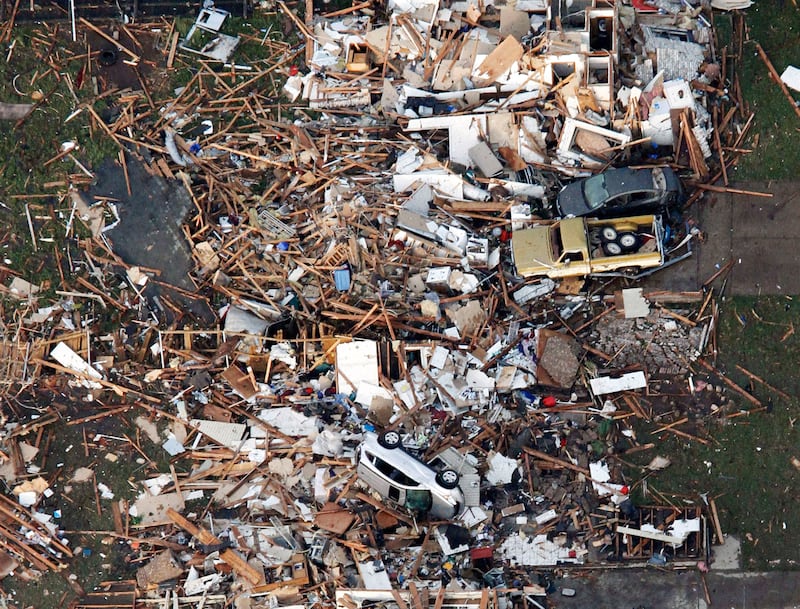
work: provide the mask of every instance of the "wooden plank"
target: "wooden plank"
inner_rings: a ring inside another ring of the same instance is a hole
[[[785,83],[781,80],[780,76],[773,65],[771,61],[759,43],[756,42],[756,49],[760,57],[767,67],[772,79],[780,88],[784,95],[790,103],[797,117],[800,117],[800,107],[798,107],[797,102],[789,90]]]
[[[208,545],[217,544],[221,543],[220,539],[215,536],[210,532],[202,528],[195,525],[172,508],[168,508],[166,513],[169,519],[178,526],[198,539],[202,543]]]
[[[398,590],[392,587],[391,593],[399,608],[400,609],[408,609],[408,606]]]
[[[716,537],[719,545],[724,545],[725,541],[719,518],[717,507],[714,499],[709,497],[709,505],[710,509]]]
[[[776,388],[758,376],[749,371],[738,364],[736,364],[735,367],[749,378],[764,385],[768,389],[777,394],[788,401],[792,398],[788,394]]]
[[[166,65],[167,69],[172,69],[174,62],[175,57],[180,33],[179,31],[175,31],[172,37],[169,53]]]
[[[204,528],[195,525],[172,508],[168,508],[166,513],[169,519],[179,527],[188,532],[202,543],[208,545],[215,545],[221,543],[220,539]],[[252,567],[237,553],[230,549],[227,549],[220,554],[220,558],[229,565],[238,573],[254,585],[258,584],[262,579],[262,574]]]
[[[434,609],[442,609],[442,607],[444,600],[444,588],[440,587],[437,593],[435,602]]]
[[[118,500],[114,500],[111,505],[113,517],[114,527],[115,532],[120,535],[124,534],[124,527],[122,521],[122,515]]]
[[[761,407],[762,405],[760,401],[731,380],[729,378],[703,359],[696,360],[705,368],[719,377],[723,382],[740,395],[752,403],[756,406]]]
[[[775,195],[768,193],[756,191],[746,190],[724,186],[718,186],[711,184],[698,183],[694,185],[700,189],[715,192],[737,194],[756,197],[771,198]]]
[[[220,558],[229,565],[240,575],[253,585],[257,585],[263,579],[261,573],[252,567],[237,553],[231,549],[227,549],[220,554]]]
[[[514,36],[509,36],[498,45],[484,60],[478,68],[478,72],[479,76],[476,80],[478,86],[487,86],[493,83],[517,61],[521,58],[524,52],[523,48]]]
[[[414,609],[424,609],[422,601],[418,590],[416,585],[413,581],[409,581],[409,588],[411,595],[412,602]]]

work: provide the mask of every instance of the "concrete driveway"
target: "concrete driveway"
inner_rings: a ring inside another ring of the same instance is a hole
[[[771,182],[767,183],[731,183],[729,187],[772,194],[771,198],[724,193],[707,192],[702,201],[694,206],[689,213],[703,233],[703,240],[695,245],[695,254],[689,259],[653,275],[646,282],[647,288],[675,290],[696,290],[720,268],[733,259],[734,264],[728,278],[725,293],[729,295],[800,295],[800,249],[796,246],[800,233],[800,182]]]
[[[576,595],[570,598],[562,596],[560,590],[548,598],[557,609],[712,609],[716,607],[723,609],[800,609],[800,576],[792,572],[751,573],[714,571],[705,574],[711,604],[707,603],[700,572],[693,570],[664,572],[660,570],[642,570],[620,569],[620,570],[584,573],[579,576],[560,580],[557,587],[575,589]]]

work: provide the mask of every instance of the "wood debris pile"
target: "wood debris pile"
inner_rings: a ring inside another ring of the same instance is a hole
[[[89,510],[112,515],[108,544],[126,556],[127,569],[73,606],[290,607],[298,604],[353,609],[377,602],[399,609],[474,605],[483,608],[543,602],[552,582],[541,573],[575,566],[668,560],[676,565],[709,559],[712,536],[723,541],[717,511],[701,501],[678,508],[646,485],[646,475],[669,465],[652,442],[639,442],[642,428],[651,436],[709,443],[709,425],[740,413],[726,393],[754,411],[764,406],[713,367],[717,311],[712,284],[726,269],[696,292],[642,291],[627,278],[520,277],[510,251],[515,232],[534,226],[556,226],[558,188],[612,166],[668,164],[684,176],[696,202],[705,190],[725,187],[751,119],[728,89],[726,56],[718,57],[712,45],[709,9],[687,3],[554,4],[530,0],[514,4],[392,0],[379,6],[369,2],[321,15],[310,2],[306,21],[278,1],[282,15],[305,36],[307,46],[241,32],[238,37],[219,38],[223,15],[206,7],[204,33],[220,43],[190,49],[190,36],[182,39],[170,23],[105,29],[81,19],[87,33],[116,45],[136,83],[97,91],[108,113],[86,104],[94,126],[119,144],[116,190],[102,194],[103,180],[90,192],[69,197],[69,221],[85,223],[90,234],[64,251],[71,258],[56,299],[43,307],[35,286],[16,278],[7,293],[23,304],[15,324],[4,327],[2,474],[19,501],[1,498],[0,555],[21,569],[63,569],[71,553],[64,531],[52,524],[91,486]],[[82,431],[86,471],[66,471],[47,456],[60,426]],[[158,89],[136,70],[150,61],[167,71],[179,62],[192,66],[192,77],[177,90]],[[121,253],[135,218],[153,215],[152,240],[131,255]],[[372,432],[387,449],[415,463],[410,471],[373,456],[372,470],[363,469]],[[120,459],[139,462],[126,487],[112,489],[100,469]],[[671,241],[664,237],[665,251],[686,245],[696,232],[686,220],[674,221]],[[654,458],[635,479],[623,471],[629,455],[651,450]],[[459,498],[448,517],[433,517],[436,492]],[[260,44],[260,60],[237,65],[237,45]],[[161,43],[154,57],[149,37],[157,31]],[[182,283],[169,280],[171,273],[186,267]],[[170,225],[179,238],[157,239]],[[724,187],[704,185],[719,172]],[[405,448],[387,448],[392,432]],[[443,471],[455,470],[458,482],[448,483]],[[35,241],[40,217],[29,219]]]

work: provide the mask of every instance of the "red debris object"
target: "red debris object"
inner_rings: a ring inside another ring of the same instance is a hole
[[[555,397],[553,396],[547,396],[543,398],[542,403],[544,407],[551,408],[556,406],[557,402]]]
[[[470,549],[470,556],[471,560],[475,560],[492,558],[493,554],[493,547],[478,547]]]

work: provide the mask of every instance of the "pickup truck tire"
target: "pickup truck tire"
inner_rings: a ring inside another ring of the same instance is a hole
[[[455,489],[459,483],[459,474],[454,470],[448,468],[436,473],[436,482],[445,489]]]
[[[388,432],[381,433],[378,437],[378,441],[379,445],[385,448],[389,449],[393,449],[399,447],[401,443],[401,438],[400,434],[396,431],[386,431]]]
[[[617,231],[614,227],[610,226],[606,226],[601,229],[600,233],[601,235],[601,239],[606,242],[612,242],[616,240],[618,235]]]
[[[621,245],[616,241],[610,241],[602,244],[602,250],[606,256],[615,256],[619,255],[623,253],[623,249]]]
[[[638,235],[632,232],[625,232],[623,233],[619,233],[617,241],[625,253],[637,251],[641,244],[641,241]]]

